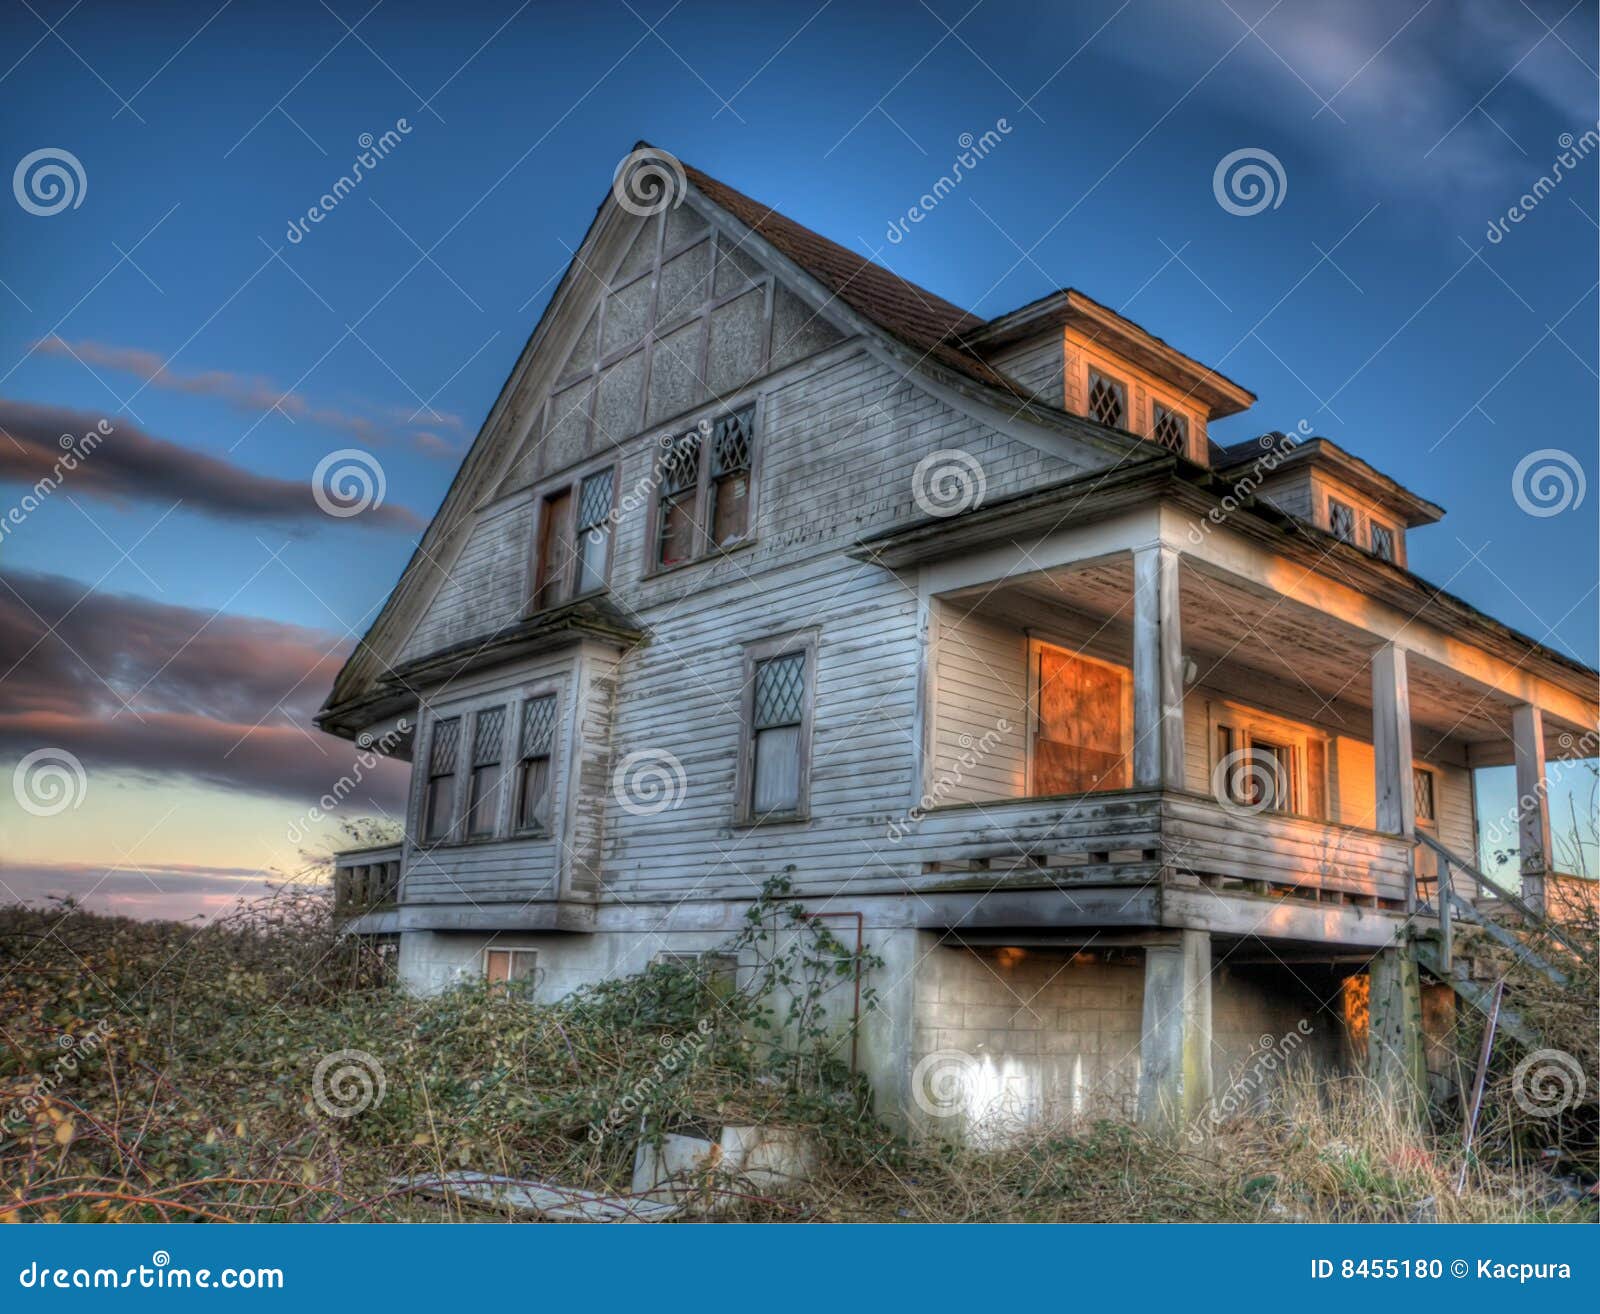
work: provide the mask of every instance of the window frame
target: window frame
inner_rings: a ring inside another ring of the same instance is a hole
[[[481,949],[479,957],[481,976],[487,986],[501,985],[508,987],[524,986],[530,992],[538,986],[539,950],[536,946],[517,944],[487,944]],[[497,953],[508,954],[507,975],[503,982],[492,981],[489,977],[489,964],[490,956]],[[533,960],[531,975],[519,981],[513,974],[517,954],[531,955]]]
[[[1158,446],[1179,456],[1188,457],[1191,452],[1191,441],[1192,424],[1190,416],[1185,412],[1170,405],[1160,398],[1152,397],[1150,401],[1150,417],[1148,438]],[[1181,445],[1176,448],[1169,447],[1157,437],[1156,431],[1159,423],[1158,412],[1163,412],[1174,420],[1178,427]]]
[[[670,432],[656,436],[650,472],[651,488],[646,519],[642,578],[647,580],[693,567],[749,547],[755,542],[766,404],[765,392],[746,391],[733,394],[730,399],[699,408],[672,424]],[[750,450],[748,455],[745,530],[736,540],[722,546],[711,541],[708,519],[712,511],[713,484],[712,463],[715,426],[720,418],[748,410],[750,414]],[[692,502],[696,537],[695,552],[682,560],[664,565],[660,559],[663,493],[662,462],[675,441],[704,425]]]
[[[748,642],[743,647],[741,671],[742,689],[733,822],[738,825],[784,824],[809,820],[819,631],[808,629]],[[754,789],[756,784],[755,675],[759,663],[797,653],[803,656],[803,690],[799,731],[797,738],[797,775],[796,806],[792,811],[757,813],[754,807]]]
[[[1331,787],[1335,738],[1318,729],[1243,705],[1223,702],[1211,705],[1207,720],[1207,767],[1212,779],[1225,756],[1221,751],[1223,733],[1231,734],[1232,752],[1251,751],[1257,738],[1274,748],[1286,749],[1290,753],[1289,774],[1290,808],[1261,808],[1261,813],[1334,824],[1336,807]],[[1313,782],[1310,746],[1313,740],[1321,745],[1321,780]],[[1319,796],[1327,816],[1318,816],[1310,807]],[[1247,803],[1230,798],[1231,806],[1248,807]]]
[[[1349,546],[1357,548],[1361,548],[1361,512],[1355,504],[1334,496],[1330,493],[1327,497],[1328,517],[1327,530],[1336,540]],[[1336,522],[1335,508],[1339,508],[1350,513],[1350,533],[1348,538],[1339,532]]]
[[[504,793],[507,741],[507,725],[510,709],[518,704],[490,701],[470,709],[471,738],[465,775],[467,788],[459,806],[460,833],[459,840],[463,844],[486,843],[502,838],[505,832]],[[497,759],[480,765],[477,761],[478,724],[481,718],[497,711],[502,715]],[[489,788],[493,801],[489,828],[481,833],[473,831],[474,783],[480,770],[493,772]],[[458,754],[458,773],[462,762]]]
[[[454,843],[460,810],[460,778],[462,774],[463,730],[464,713],[458,710],[447,714],[434,713],[429,719],[423,761],[425,767],[420,786],[416,848],[427,849]],[[457,725],[454,768],[448,773],[436,773],[433,769],[434,750],[440,724],[453,722]],[[433,818],[433,781],[444,778],[451,780],[447,813],[442,830],[437,836],[431,835]]]
[[[560,777],[558,768],[563,712],[562,700],[559,688],[551,686],[540,686],[519,692],[513,704],[515,715],[515,758],[512,771],[513,787],[508,821],[510,834],[520,838],[553,838],[555,831],[555,807]],[[522,820],[523,772],[525,760],[522,754],[522,726],[526,705],[547,697],[554,701],[546,796],[548,821],[541,825],[527,825]]]
[[[1382,522],[1369,517],[1367,526],[1368,550],[1375,558],[1397,565],[1396,534],[1393,528]],[[1380,551],[1377,544],[1381,534],[1387,543],[1387,551]]]
[[[615,455],[583,464],[554,482],[543,485],[534,492],[535,516],[531,543],[526,614],[530,616],[604,593],[610,588],[615,566],[621,483],[621,460]],[[608,470],[611,475],[611,501],[606,520],[608,524],[606,558],[601,584],[580,592],[581,554],[577,549],[582,491],[585,481]],[[548,601],[540,601],[545,585],[546,538],[549,531],[550,503],[563,496],[568,499],[566,514],[569,520],[568,559],[564,564],[565,574],[559,596]]]
[[[1091,362],[1087,366],[1084,397],[1086,418],[1096,424],[1123,432],[1133,432],[1132,389],[1127,381]],[[1113,386],[1117,391],[1122,407],[1121,423],[1115,425],[1107,424],[1095,416],[1092,397],[1097,379]]]
[[[1412,782],[1415,823],[1437,834],[1439,822],[1439,773],[1434,767],[1420,763],[1414,763],[1412,767]],[[1418,780],[1424,778],[1428,780],[1427,793],[1431,814],[1425,817],[1420,806],[1416,806],[1420,801],[1417,788]]]

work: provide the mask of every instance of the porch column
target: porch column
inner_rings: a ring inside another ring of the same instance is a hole
[[[1537,911],[1543,911],[1551,842],[1542,711],[1534,706],[1522,703],[1512,710],[1512,735],[1515,766],[1516,812],[1518,823],[1520,868],[1522,880],[1522,899]]]
[[[1146,946],[1141,1034],[1138,1116],[1141,1123],[1173,1126],[1188,1124],[1202,1116],[1212,1097],[1212,994],[1210,933],[1185,929],[1170,941]]]
[[[1405,651],[1390,642],[1376,651],[1371,664],[1373,688],[1373,736],[1375,775],[1376,828],[1387,833],[1409,837],[1415,828],[1415,796],[1413,782],[1413,748]]]
[[[1133,552],[1134,584],[1133,661],[1134,712],[1133,783],[1140,787],[1182,788],[1184,784],[1183,671],[1179,606],[1178,553],[1156,544]]]

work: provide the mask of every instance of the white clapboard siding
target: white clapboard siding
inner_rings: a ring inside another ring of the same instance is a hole
[[[996,367],[1019,382],[1031,396],[1048,405],[1063,407],[1065,358],[1062,336],[1058,329],[1012,345],[992,355],[990,359]]]
[[[977,614],[967,614],[960,604],[940,604],[937,611],[935,662],[937,698],[935,711],[931,779],[943,785],[942,796],[945,802],[971,802],[1019,796],[1025,787],[1028,714],[1025,635],[1013,627]],[[978,746],[985,743],[993,746],[979,756]]]

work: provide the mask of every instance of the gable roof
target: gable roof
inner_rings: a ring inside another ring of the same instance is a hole
[[[903,344],[982,383],[1026,398],[1030,395],[961,341],[985,327],[986,321],[755,200],[680,160],[686,179],[700,193],[764,239],[846,305]],[[642,142],[639,149],[655,149]]]

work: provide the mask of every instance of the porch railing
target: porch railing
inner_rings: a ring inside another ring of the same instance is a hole
[[[401,871],[402,849],[399,844],[343,852],[334,855],[334,910],[336,915],[347,916],[390,907],[398,903]]]

